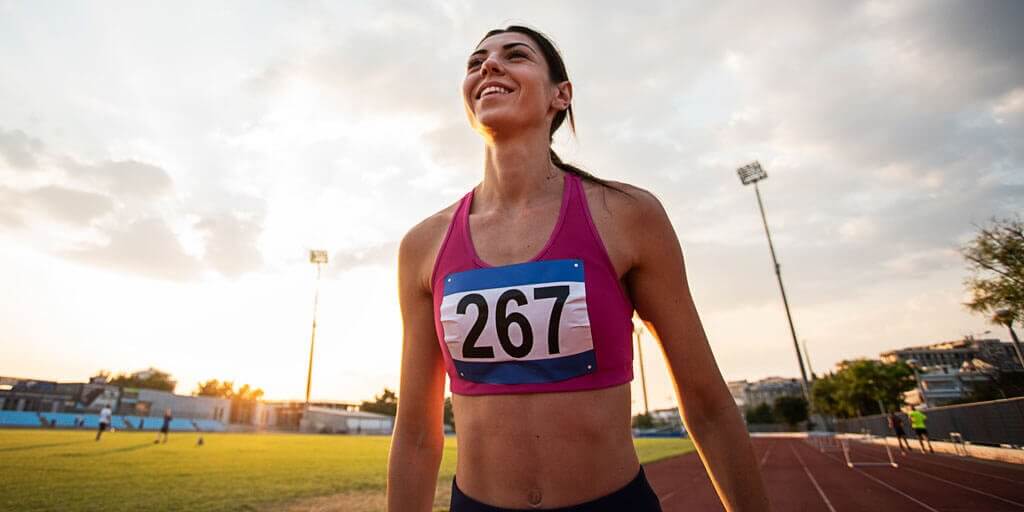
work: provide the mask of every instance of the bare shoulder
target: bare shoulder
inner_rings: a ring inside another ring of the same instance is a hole
[[[403,236],[399,249],[399,264],[401,273],[414,276],[426,290],[430,289],[430,276],[437,255],[459,203],[456,202],[424,219],[415,225]]]
[[[665,227],[670,225],[666,212],[658,198],[648,190],[627,183],[605,180],[608,186],[584,180],[584,188],[592,217],[609,254],[621,277],[635,267],[643,255],[644,248],[649,245],[649,237],[654,233],[662,233]]]
[[[609,180],[605,180],[606,186],[585,180],[584,185],[589,204],[596,203],[613,215],[624,221],[640,222],[644,220],[649,220],[652,215],[664,214],[664,209],[658,198],[651,192],[643,188],[627,183]]]

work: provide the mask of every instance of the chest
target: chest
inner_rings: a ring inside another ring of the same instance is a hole
[[[551,242],[560,221],[561,201],[551,201],[526,210],[500,213],[489,212],[471,213],[468,218],[469,228],[469,237],[478,257],[492,266],[500,266],[528,261],[537,256]],[[615,216],[607,206],[604,195],[608,192],[599,188],[587,187],[585,193],[588,209],[600,239],[620,279],[629,271],[629,248],[625,236],[626,228],[621,217]]]

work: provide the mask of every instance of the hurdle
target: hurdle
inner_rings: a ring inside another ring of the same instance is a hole
[[[954,449],[956,455],[964,457],[968,456],[966,444],[962,436],[959,432],[950,432],[950,441],[953,445]]]
[[[821,453],[836,452],[843,451],[835,432],[827,431],[813,431],[808,433],[805,441]]]
[[[850,468],[859,467],[882,466],[890,466],[894,468],[900,467],[893,457],[891,449],[886,439],[872,434],[865,429],[862,432],[862,436],[861,440],[869,443],[873,443],[875,439],[881,439],[886,451],[888,462],[860,462],[851,460],[850,439],[845,437],[840,440],[846,464]]]

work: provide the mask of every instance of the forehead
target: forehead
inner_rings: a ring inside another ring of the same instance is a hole
[[[535,52],[539,54],[541,53],[535,42],[527,35],[515,32],[504,32],[487,38],[480,42],[474,51],[485,50],[489,52],[499,50],[506,45],[513,43],[522,43],[526,45]]]

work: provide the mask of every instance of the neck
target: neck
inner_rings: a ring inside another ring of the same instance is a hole
[[[518,209],[540,200],[544,200],[550,195],[561,195],[562,179],[562,171],[551,162],[549,140],[546,133],[532,131],[516,137],[508,138],[493,137],[485,147],[485,166],[484,179],[475,195],[490,209]]]

